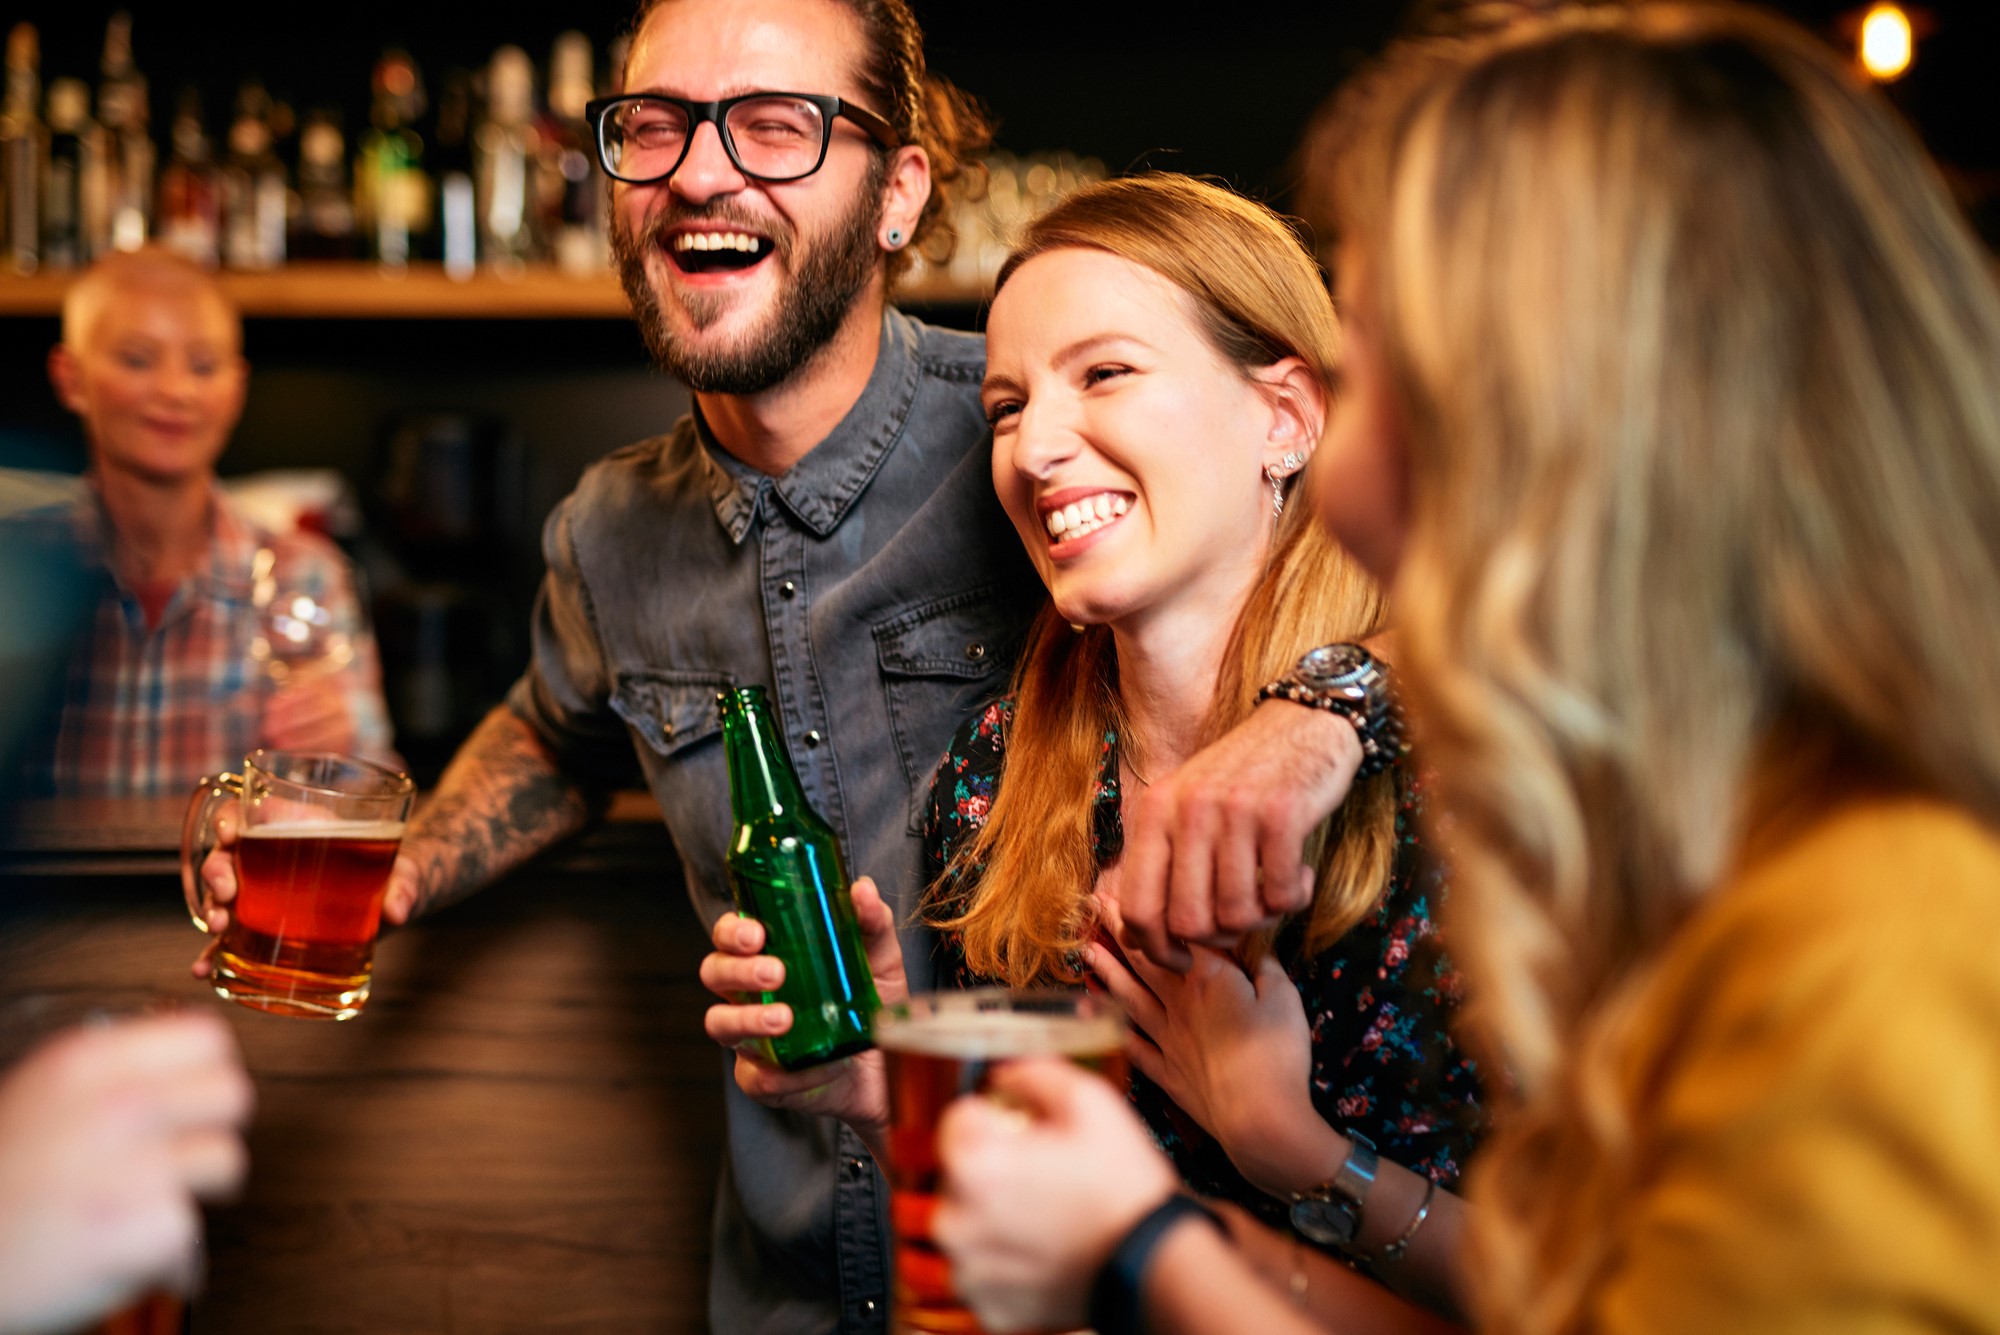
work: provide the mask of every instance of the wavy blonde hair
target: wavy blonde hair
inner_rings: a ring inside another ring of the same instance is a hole
[[[1483,1311],[1495,1330],[1547,1332],[1573,1329],[1616,1241],[1589,1227],[1603,1200],[1548,1189],[1590,1156],[1610,1197],[1629,1190],[1632,1121],[1614,1066],[1622,1034],[1664,940],[1731,871],[1776,788],[1800,797],[1810,758],[1835,758],[1873,784],[1936,794],[2000,825],[2000,310],[1989,265],[1907,127],[1825,48],[1784,22],[1739,8],[1653,3],[1541,21],[1476,46],[1406,54],[1421,78],[1383,77],[1372,132],[1343,165],[1346,220],[1403,418],[1413,513],[1397,595],[1410,679],[1453,820],[1453,941],[1472,988],[1468,1019],[1513,1076],[1512,1104],[1473,1181],[1484,1210],[1473,1236]]]
[[[1104,735],[1122,726],[1113,635],[1102,625],[1075,632],[1046,604],[1032,630],[1013,684],[1014,708],[1002,782],[982,830],[960,848],[932,896],[931,915],[943,928],[961,933],[968,965],[976,974],[1022,984],[1076,981],[1068,961],[1094,930],[1093,806]],[[1185,176],[1157,174],[1110,181],[1077,192],[1031,223],[999,274],[1001,286],[1027,260],[1055,249],[1086,248],[1122,257],[1160,274],[1186,294],[1191,315],[1220,353],[1245,374],[1297,355],[1323,387],[1331,385],[1337,329],[1322,277],[1294,234],[1275,212],[1223,189]],[[1364,638],[1382,625],[1383,604],[1377,585],[1311,521],[1304,504],[1290,504],[1280,518],[1262,574],[1236,620],[1201,738],[1212,741],[1249,715],[1257,687],[1287,670],[1306,650],[1327,642]],[[1315,838],[1307,857],[1318,869],[1318,890],[1306,913],[1306,950],[1315,953],[1335,941],[1371,910],[1387,881],[1395,851],[1395,781],[1383,774],[1363,783]],[[1269,932],[1248,947],[1253,959],[1269,947]]]

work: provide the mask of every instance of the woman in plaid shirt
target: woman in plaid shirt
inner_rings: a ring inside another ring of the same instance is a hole
[[[56,796],[177,795],[202,775],[230,767],[256,747],[343,752],[394,761],[377,657],[344,560],[331,544],[314,534],[271,534],[238,513],[216,487],[214,467],[242,410],[247,379],[239,318],[213,280],[196,266],[162,251],[107,257],[75,283],[64,302],[62,342],[50,353],[50,375],[60,399],[83,423],[91,456],[86,488],[65,514],[44,517],[71,524],[99,583],[96,609],[72,662],[47,779]],[[275,589],[311,598],[324,615],[325,661],[279,685],[258,651],[266,605]]]

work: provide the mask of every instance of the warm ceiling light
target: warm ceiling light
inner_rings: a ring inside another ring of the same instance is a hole
[[[1860,24],[1859,51],[1861,64],[1870,76],[1880,82],[1891,82],[1906,72],[1913,58],[1913,31],[1910,17],[1900,6],[1890,3],[1879,3],[1870,8]]]

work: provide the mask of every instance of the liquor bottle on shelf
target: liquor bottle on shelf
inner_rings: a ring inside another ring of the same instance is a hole
[[[782,741],[763,687],[726,689],[718,697],[734,827],[724,862],[738,911],[765,926],[767,952],[786,963],[785,979],[777,990],[763,994],[763,1001],[788,1003],[794,1016],[790,1031],[769,1041],[774,1059],[788,1071],[823,1063],[871,1046],[873,1017],[880,1005],[858,930],[839,842],[827,822],[811,808]]]
[[[21,22],[11,29],[6,43],[4,101],[0,101],[0,181],[4,181],[4,212],[0,212],[0,265],[18,274],[31,274],[39,267],[41,220],[40,194],[47,135],[37,115],[39,100],[39,40],[36,28]]]
[[[583,33],[569,30],[556,37],[550,67],[548,113],[540,126],[541,168],[541,228],[556,266],[566,273],[582,275],[608,270],[609,255],[604,216],[604,196],[594,176],[594,150],[584,112],[594,92],[591,43]]]
[[[345,144],[337,112],[317,108],[306,115],[299,137],[298,187],[299,211],[288,249],[291,258],[306,260],[345,260],[359,258],[360,250],[353,199],[349,189]]]
[[[146,81],[133,64],[131,16],[122,10],[112,16],[107,25],[99,91],[99,120],[104,136],[105,163],[103,232],[92,237],[92,252],[100,254],[109,249],[129,251],[141,248],[151,233],[156,167],[155,149],[148,130],[149,112]]]
[[[479,248],[488,266],[504,271],[517,271],[536,255],[534,216],[536,157],[533,68],[524,50],[508,45],[496,51],[487,74],[488,111],[475,139],[480,220]]]
[[[239,91],[236,116],[229,133],[229,159],[223,173],[223,255],[230,268],[250,270],[270,269],[284,263],[289,191],[283,167],[275,153],[269,117],[270,99],[260,82],[247,81]]]
[[[476,267],[478,226],[472,136],[473,79],[465,70],[447,70],[441,82],[433,140],[432,160],[438,181],[437,253],[449,278],[463,282],[473,276]]]
[[[161,244],[204,266],[214,267],[219,259],[221,189],[207,134],[203,126],[200,94],[190,87],[182,92],[171,131],[171,150],[168,163],[160,174],[156,224]]]
[[[423,111],[424,97],[417,67],[407,52],[392,49],[377,63],[373,80],[372,129],[363,141],[356,169],[356,211],[363,235],[371,240],[373,255],[386,269],[405,269],[412,256],[413,238],[427,231],[430,219],[430,185],[422,164],[423,143],[412,127]]]
[[[44,267],[57,270],[78,268],[91,258],[86,220],[101,208],[102,153],[98,128],[89,116],[89,89],[80,79],[64,78],[52,82],[48,98],[48,147],[41,192],[41,262]]]

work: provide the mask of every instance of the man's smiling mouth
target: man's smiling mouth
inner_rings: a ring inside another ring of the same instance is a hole
[[[774,243],[770,239],[742,230],[680,230],[671,233],[665,240],[662,247],[676,268],[690,275],[745,271],[755,266],[775,251]]]

